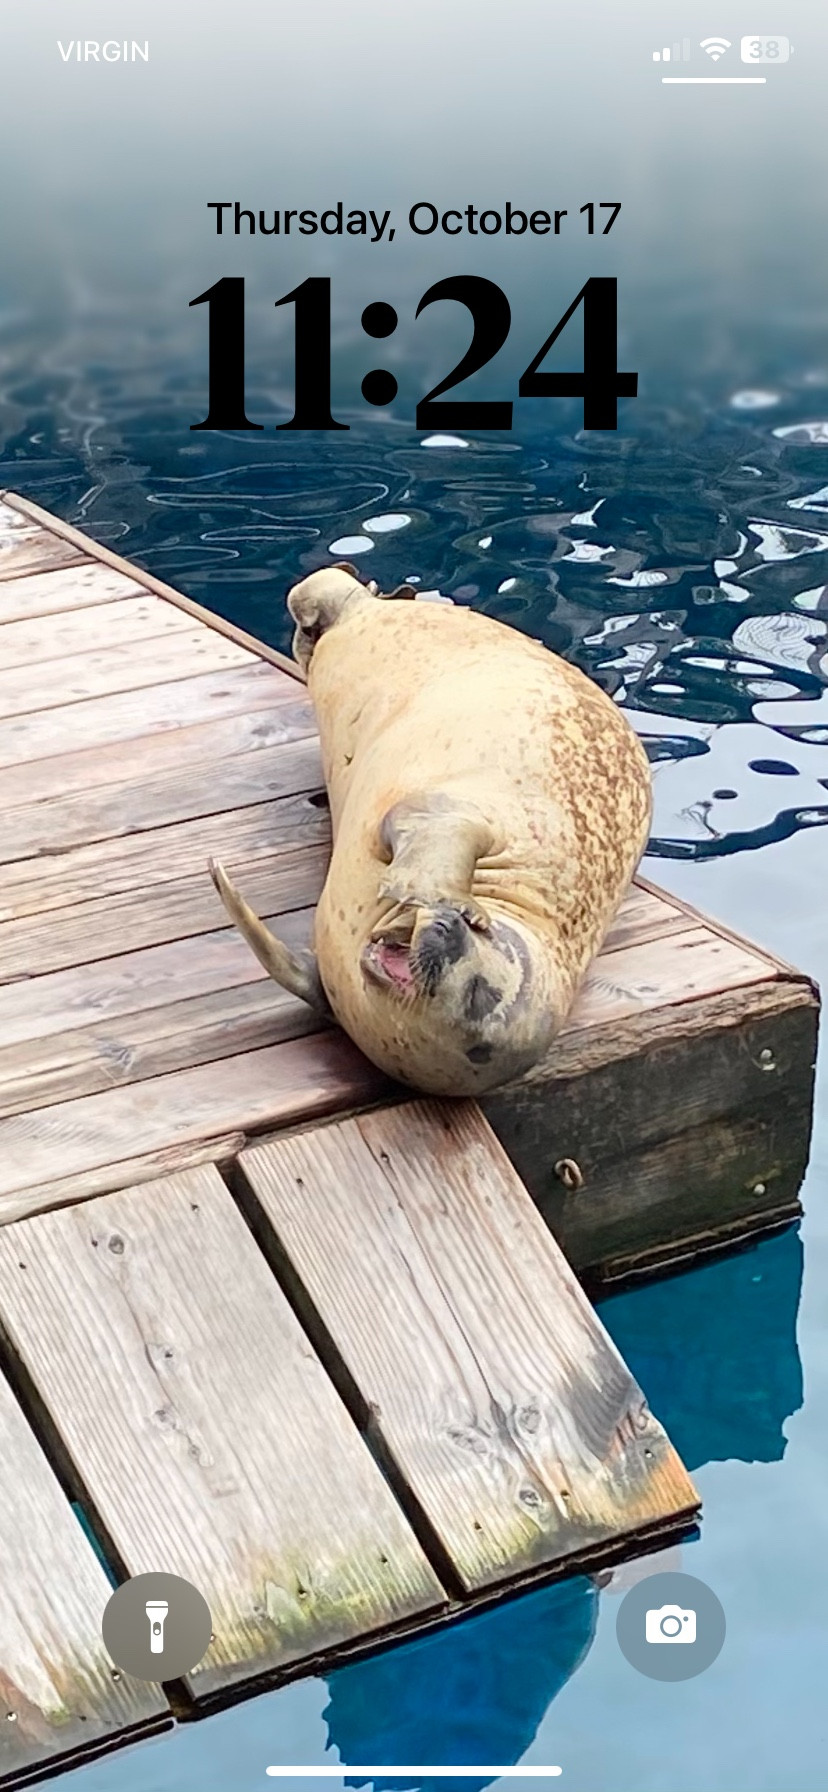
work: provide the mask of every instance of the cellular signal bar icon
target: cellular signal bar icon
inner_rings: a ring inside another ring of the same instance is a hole
[[[681,42],[676,42],[672,46],[653,51],[652,58],[654,62],[670,62],[689,61],[691,56],[691,40],[685,37]]]

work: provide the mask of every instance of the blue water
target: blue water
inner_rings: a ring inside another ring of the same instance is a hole
[[[813,322],[775,331],[772,341],[714,344],[688,373],[649,378],[616,437],[582,435],[574,407],[528,410],[517,433],[427,447],[404,421],[354,422],[349,437],[190,436],[188,424],[203,411],[202,368],[184,358],[153,388],[138,344],[128,365],[91,348],[94,320],[74,345],[22,353],[19,322],[7,322],[0,427],[0,478],[268,640],[286,646],[283,589],[302,572],[345,555],[386,587],[409,577],[511,621],[577,661],[625,706],[649,745],[658,796],[649,874],[820,977],[828,977],[824,900],[828,866],[828,371]],[[825,1461],[828,1414],[828,1234],[825,1215],[828,1103],[823,1066],[804,1223],[731,1258],[602,1303],[602,1316],[691,1470],[705,1502],[701,1538],[681,1549],[682,1566],[714,1587],[728,1615],[727,1644],[714,1666],[697,1680],[669,1686],[636,1675],[614,1643],[615,1612],[631,1566],[601,1587],[582,1577],[516,1600],[437,1636],[260,1698],[68,1776],[66,1792],[254,1791],[268,1762],[560,1763],[572,1792],[813,1792],[824,1784],[828,1658]],[[253,362],[252,385],[272,421],[284,414]]]

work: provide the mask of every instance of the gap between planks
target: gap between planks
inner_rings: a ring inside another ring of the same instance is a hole
[[[387,1471],[427,1517],[466,1593],[557,1562],[570,1564],[588,1550],[668,1519],[688,1518],[699,1506],[698,1495],[510,1162],[475,1103],[420,1100],[348,1119],[245,1151],[237,1167],[252,1197],[244,1206],[254,1230],[282,1273],[333,1379],[345,1377]]]
[[[447,1597],[214,1166],[205,1167],[38,1219],[0,1233],[0,1316],[104,1535],[130,1576],[158,1569],[184,1576],[203,1589],[210,1605],[215,1639],[186,1682],[195,1698],[445,1605]]]

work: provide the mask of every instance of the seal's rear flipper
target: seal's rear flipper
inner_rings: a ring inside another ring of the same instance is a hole
[[[251,949],[271,978],[293,995],[307,1003],[325,1017],[330,1017],[330,1010],[322,985],[315,955],[310,949],[295,954],[276,938],[249,906],[218,861],[209,859],[209,869],[212,880],[228,913]]]

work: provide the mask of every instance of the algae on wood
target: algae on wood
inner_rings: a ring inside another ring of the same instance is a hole
[[[0,1781],[43,1763],[93,1752],[108,1739],[162,1727],[172,1719],[160,1689],[115,1671],[101,1638],[101,1619],[112,1588],[4,1377],[0,1374],[0,1558],[2,1577],[0,1596]]]
[[[211,1608],[215,1640],[189,1681],[196,1699],[444,1606],[445,1593],[215,1168],[207,1166],[0,1229],[0,1315],[96,1514],[130,1575],[159,1569],[184,1576],[202,1591]]]
[[[298,1305],[334,1376],[346,1376],[371,1419],[372,1437],[443,1546],[465,1593],[554,1565],[577,1562],[601,1548],[689,1517],[700,1503],[689,1478],[476,1104],[419,1100],[259,1145],[241,1154],[240,1166],[275,1234],[276,1248]]]

